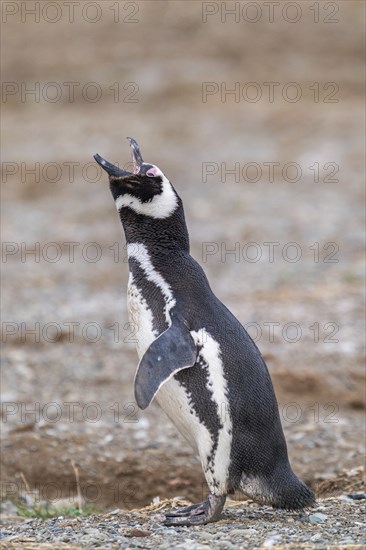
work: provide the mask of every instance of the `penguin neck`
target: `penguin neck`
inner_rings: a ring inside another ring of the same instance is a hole
[[[183,206],[179,198],[179,205],[172,215],[166,218],[160,219],[138,214],[129,208],[123,208],[120,212],[120,217],[125,234],[127,245],[135,245],[142,244],[149,252],[149,254],[157,260],[160,258],[165,262],[171,256],[183,255],[189,253],[189,236],[185,220]]]

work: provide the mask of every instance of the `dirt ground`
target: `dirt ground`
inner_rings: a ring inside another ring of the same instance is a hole
[[[92,155],[97,152],[122,166],[130,161],[126,135],[139,140],[145,160],[155,163],[169,176],[184,202],[194,256],[203,266],[215,292],[249,330],[264,355],[273,378],[293,469],[321,496],[336,496],[352,490],[363,492],[364,434],[363,180],[364,150],[363,123],[363,1],[299,2],[301,16],[280,4],[272,20],[261,2],[262,16],[257,22],[251,9],[225,19],[220,2],[209,3],[215,13],[207,13],[207,2],[101,2],[76,5],[73,23],[63,2],[58,2],[61,17],[52,5],[36,17],[22,12],[24,2],[8,2],[2,37],[3,108],[2,123],[2,365],[2,493],[5,501],[18,501],[31,491],[34,499],[44,501],[73,497],[77,488],[73,460],[79,472],[82,498],[100,510],[148,506],[154,497],[200,499],[206,495],[203,473],[189,446],[155,404],[142,414],[133,401],[133,378],[137,363],[133,329],[128,323],[126,307],[127,266],[122,232],[105,176],[95,168]]]

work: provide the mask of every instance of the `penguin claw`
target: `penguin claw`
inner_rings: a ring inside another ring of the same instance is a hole
[[[177,509],[178,510],[172,510],[168,512],[167,511],[166,517],[174,517],[187,516],[199,513],[203,513],[204,511],[203,507],[203,503],[198,503],[200,504],[195,504]],[[199,508],[201,508],[201,511],[198,511]]]
[[[225,496],[217,496],[210,494],[207,500],[203,502],[167,512],[164,522],[165,526],[180,526],[201,525],[217,521],[220,517],[226,498]]]

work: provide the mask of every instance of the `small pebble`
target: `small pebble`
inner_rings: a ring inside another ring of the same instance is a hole
[[[314,535],[309,539],[313,542],[318,542],[322,540],[322,535],[318,533]]]
[[[148,531],[135,528],[133,529],[132,529],[127,533],[126,534],[131,537],[147,537],[151,535],[152,533],[149,531]]]
[[[268,548],[270,548],[280,542],[281,538],[282,538],[281,535],[277,534],[275,534],[271,536],[267,538],[266,538],[263,544],[263,547]]]
[[[310,523],[314,524],[321,523],[325,522],[328,518],[329,517],[325,514],[321,513],[310,514],[309,519]]]

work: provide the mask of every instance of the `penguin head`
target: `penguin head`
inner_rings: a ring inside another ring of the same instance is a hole
[[[123,218],[123,210],[127,208],[133,211],[137,214],[151,217],[157,219],[162,219],[167,218],[173,214],[179,205],[179,198],[172,185],[163,173],[156,165],[145,163],[142,158],[138,144],[133,138],[127,138],[130,143],[132,157],[133,171],[131,172],[121,169],[105,160],[99,154],[93,155],[96,162],[106,171],[109,176],[110,188],[118,210]]]

